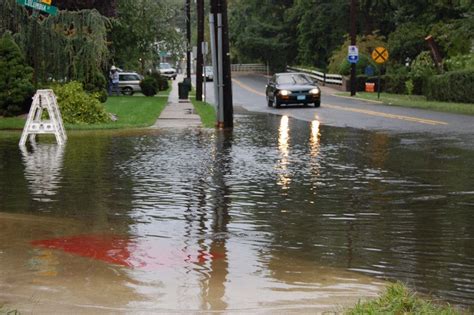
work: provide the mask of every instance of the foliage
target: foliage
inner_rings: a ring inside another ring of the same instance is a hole
[[[65,123],[76,124],[90,124],[103,123],[110,120],[108,115],[103,106],[96,97],[85,92],[80,82],[74,81],[66,84],[53,86],[53,89],[57,97],[61,112],[62,117]]]
[[[462,19],[444,22],[439,22],[433,25],[431,30],[431,34],[439,47],[443,56],[447,58],[470,53],[473,40],[474,40],[474,18],[469,19]]]
[[[32,78],[32,69],[26,63],[20,49],[13,39],[10,33],[5,33],[0,40],[0,115],[12,115],[27,111],[34,89],[31,82]]]
[[[158,91],[165,91],[169,88],[169,84],[168,79],[160,74],[161,73],[157,71],[153,71],[150,76],[154,78],[156,82],[158,89]]]
[[[369,64],[375,65],[371,60],[370,56],[373,50],[377,47],[387,47],[384,37],[376,34],[370,34],[372,35],[360,36],[357,37],[357,44],[359,51],[360,61],[357,66],[358,66],[358,73],[363,73],[363,69]],[[348,64],[347,60],[348,48],[350,44],[350,39],[347,37],[345,41],[338,49],[334,51],[330,59],[330,63],[328,67],[328,72],[333,73],[348,74],[350,69],[347,65]]]
[[[347,32],[346,22],[349,17],[349,2],[345,1],[320,1],[308,0],[299,0],[294,3],[292,8],[289,12],[291,20],[297,25],[297,62],[307,66],[315,66],[321,68],[326,68],[328,57],[334,49],[338,47],[342,42],[342,38]],[[318,9],[309,9],[317,6]]]
[[[429,100],[446,101],[458,102],[473,103],[474,101],[474,70],[465,70],[449,72],[443,74],[430,77],[427,82],[426,95]]]
[[[282,70],[294,56],[292,47],[297,46],[294,42],[294,36],[290,33],[292,28],[290,25],[284,22],[288,19],[287,11],[290,7],[289,1],[281,0],[267,0],[263,1],[245,0],[240,0],[229,7],[229,16],[230,40],[236,54],[233,58],[240,62],[243,60],[254,60],[264,63],[268,63],[271,70]]]
[[[404,65],[407,60],[414,60],[422,50],[426,49],[425,37],[427,36],[426,26],[418,24],[414,22],[409,22],[401,25],[393,32],[388,36],[388,46],[390,54],[390,61],[397,63]]]
[[[57,6],[61,10],[70,10],[75,11],[87,9],[95,9],[99,11],[102,15],[106,16],[111,17],[116,15],[116,4],[117,0],[53,0],[51,5]]]
[[[112,42],[111,48],[114,64],[119,65],[123,68],[130,69],[139,69],[143,75],[147,69],[152,68],[159,62],[159,52],[163,48],[176,54],[183,52],[183,38],[176,29],[176,17],[178,13],[182,13],[182,6],[171,0],[165,0],[161,1],[151,0],[132,1],[126,0],[118,0],[118,18],[113,21],[113,26],[110,34],[110,38]]]
[[[366,314],[441,314],[450,315],[461,314],[458,311],[449,305],[443,306],[437,305],[427,300],[422,299],[403,285],[400,283],[389,285],[385,293],[376,300],[370,301],[364,303],[360,301],[353,309],[347,311],[346,313],[351,315]]]
[[[437,70],[433,60],[430,52],[428,51],[423,51],[416,57],[411,66],[411,72],[412,76],[418,76],[425,77],[437,74]]]
[[[451,58],[444,61],[444,65],[445,67],[448,71],[452,71],[468,69],[474,69],[474,53],[470,53],[470,54],[463,55],[459,55]]]
[[[105,87],[96,84],[97,73],[101,73],[103,69],[107,68],[109,53],[107,45],[107,31],[110,26],[110,21],[95,10],[67,11],[63,10],[56,16],[28,16],[27,10],[19,5],[13,0],[2,0],[0,4],[0,31],[11,30],[14,34],[14,38],[26,54],[27,61],[34,69],[35,77],[35,83],[41,83],[49,81],[57,81],[62,82],[74,80],[83,82],[90,90],[99,91]],[[95,88],[89,88],[92,83]]]
[[[154,77],[150,76],[146,76],[140,83],[140,87],[142,91],[142,93],[146,96],[153,96],[157,94],[158,90],[158,84]]]

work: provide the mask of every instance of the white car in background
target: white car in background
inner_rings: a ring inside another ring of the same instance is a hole
[[[168,63],[160,63],[159,67],[159,71],[161,75],[167,77],[168,79],[172,79],[175,80],[177,75],[177,71]]]

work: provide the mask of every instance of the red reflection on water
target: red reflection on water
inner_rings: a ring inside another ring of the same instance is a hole
[[[126,239],[111,235],[82,235],[65,238],[61,238],[45,240],[38,240],[30,242],[34,246],[51,249],[62,250],[66,252],[81,256],[104,261],[110,263],[125,266],[132,266],[129,261],[131,255],[130,250],[130,242]]]
[[[153,239],[132,239],[116,235],[80,235],[64,238],[60,238],[44,240],[37,240],[30,242],[34,246],[57,250],[61,250],[76,255],[94,259],[121,266],[151,270],[165,266],[174,266],[185,263],[195,263],[202,264],[209,261],[225,258],[225,255],[218,253],[199,250],[194,254],[188,250],[183,250],[172,248]]]

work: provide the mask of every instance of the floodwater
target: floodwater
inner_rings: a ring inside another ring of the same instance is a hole
[[[435,136],[416,134],[394,134],[321,126],[318,121],[304,122],[273,115],[243,115],[236,118],[236,127],[232,133],[201,129],[178,129],[90,132],[70,132],[67,145],[62,149],[49,139],[40,139],[35,146],[22,151],[18,148],[19,133],[0,132],[0,304],[25,313],[72,313],[79,314],[195,312],[268,313],[313,313],[317,311],[339,311],[363,297],[376,296],[388,281],[400,280],[417,290],[466,307],[474,303],[474,146],[455,136]]]

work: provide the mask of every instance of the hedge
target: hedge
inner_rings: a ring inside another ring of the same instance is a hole
[[[425,95],[429,101],[430,100],[469,103],[474,103],[474,70],[463,70],[459,71],[448,72],[444,74],[430,77],[426,82]]]

